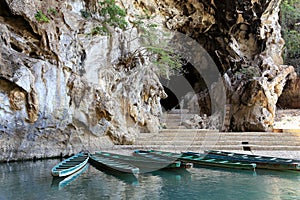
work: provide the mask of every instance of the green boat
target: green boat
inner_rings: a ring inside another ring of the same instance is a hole
[[[257,168],[262,169],[283,170],[291,170],[300,171],[300,160],[285,158],[266,156],[254,155],[246,154],[229,152],[212,150],[208,150],[206,151],[205,152],[207,157],[221,159],[239,162],[239,161],[243,162],[254,163],[257,165]],[[198,153],[190,152],[185,153],[190,155],[192,154],[196,154]]]
[[[63,177],[68,176],[76,172],[85,166],[88,162],[89,158],[89,154],[87,153],[79,153],[66,159],[54,166],[51,171],[52,176],[59,177]]]
[[[154,171],[161,169],[179,168],[181,166],[181,162],[180,161],[176,161],[171,163],[168,159],[160,158],[149,158],[133,156],[129,156],[107,152],[96,151],[94,155],[96,156],[98,155],[119,161],[121,161],[125,163],[131,164],[139,168],[140,169],[140,173],[144,173]]]
[[[223,160],[224,159],[207,158],[206,159],[205,154],[193,155],[188,155],[176,153],[161,151],[154,150],[151,150],[147,151],[149,155],[154,155],[168,157],[171,159],[176,159],[185,162],[193,163],[194,167],[200,167],[207,166],[216,167],[229,168],[236,169],[251,170],[255,170],[256,166],[256,164],[254,163],[242,162]]]
[[[90,163],[95,167],[98,169],[108,170],[113,171],[125,173],[136,174],[140,173],[140,169],[137,167],[133,165],[120,160],[118,160],[108,157],[104,155],[98,154],[90,154]]]

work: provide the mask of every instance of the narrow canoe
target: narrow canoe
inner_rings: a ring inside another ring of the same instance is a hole
[[[131,164],[129,164],[120,160],[116,160],[100,154],[90,154],[90,160],[91,164],[97,168],[97,169],[101,169],[115,171],[124,173],[137,174],[140,172],[140,169],[137,167]]]
[[[180,161],[175,158],[168,157],[164,156],[164,157],[153,154],[148,151],[140,150],[135,150],[133,153],[134,156],[146,159],[158,160],[162,160],[170,164],[166,165],[168,166],[163,167],[167,169],[176,168],[180,168],[181,166],[181,161]]]
[[[144,173],[161,169],[166,168],[179,168],[180,166],[180,161],[176,161],[174,164],[169,162],[169,160],[161,158],[148,158],[144,157],[130,156],[106,152],[97,151],[96,153],[95,151],[95,155],[99,155],[112,159],[124,162],[128,164],[131,164],[139,168],[140,169],[140,173]]]
[[[79,153],[66,159],[54,166],[51,171],[51,174],[56,177],[63,177],[68,176],[74,173],[84,167],[88,162],[89,158],[89,154],[85,153]]]
[[[283,170],[293,170],[300,171],[300,160],[284,158],[266,156],[254,155],[238,153],[228,152],[222,151],[208,150],[204,152],[207,154],[206,157],[224,159],[234,161],[240,161],[247,162],[256,163],[257,167],[258,168],[262,169]],[[198,153],[190,152],[185,153],[188,154],[196,154]]]
[[[210,158],[206,158],[203,153],[203,155],[190,155],[175,153],[162,151],[150,150],[149,153],[151,154],[165,156],[175,159],[177,159],[183,162],[193,163],[194,166],[202,167],[203,166],[222,167],[223,168],[241,169],[250,170],[255,170],[256,164],[254,163],[243,162],[235,161],[231,161],[220,159]]]
[[[77,179],[82,173],[86,171],[89,166],[89,163],[86,164],[86,165],[74,173],[66,177],[53,177],[52,183],[51,186],[52,188],[56,188],[60,190],[69,184]]]

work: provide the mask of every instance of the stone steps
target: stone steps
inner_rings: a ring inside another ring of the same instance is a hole
[[[202,141],[195,141],[191,140],[179,141],[173,140],[167,141],[163,141],[155,140],[150,142],[151,145],[167,145],[171,144],[178,145],[186,146],[191,145],[200,145],[215,144],[216,146],[234,145],[241,145],[242,143],[242,141],[206,141],[208,140]],[[276,146],[274,145],[282,146],[286,145],[291,146],[299,146],[300,148],[300,141],[251,141],[249,142],[248,142],[250,146],[257,145],[264,146],[262,145],[269,146]],[[137,144],[135,145],[148,145],[149,143],[149,141],[140,141],[135,143]]]
[[[172,110],[171,110],[166,113],[163,114],[185,114],[189,113],[189,110],[187,109],[174,109]]]
[[[167,128],[170,129],[177,129],[175,128],[170,128],[173,127],[177,127],[181,125],[181,121],[176,122],[172,121],[173,122],[165,122]]]
[[[174,110],[167,112],[169,113],[164,113],[161,117],[160,122],[164,124],[168,129],[181,129],[186,128],[180,126],[182,122],[189,119],[195,115],[194,113],[189,113],[189,110],[185,109],[176,109],[178,110]]]
[[[193,151],[200,151],[212,149],[217,150],[226,150],[243,151],[243,147],[242,145],[236,146],[238,145],[221,145],[223,146],[213,145],[209,146],[207,145],[203,146],[195,145],[186,146],[166,145],[118,145],[120,146],[116,146],[113,148],[114,150],[119,149],[129,150],[142,149],[147,149],[168,150],[180,152],[181,151],[188,151],[186,150]],[[252,152],[253,151],[300,151],[300,146],[280,146],[276,145],[276,146],[255,145],[251,147]]]
[[[179,121],[183,119],[187,119],[192,117],[196,114],[165,114],[163,115],[162,115],[161,119],[165,120],[176,121],[176,120]]]
[[[164,129],[157,133],[141,133],[132,148],[152,148],[165,150],[170,149],[177,149],[181,150],[188,149],[194,150],[199,148],[204,149],[231,150],[243,150],[243,146],[250,146],[251,150],[261,151],[264,150],[270,151],[268,150],[300,151],[300,132],[288,133],[260,132],[218,132],[213,130],[191,129]],[[247,145],[243,145],[242,142],[247,142]]]
[[[146,135],[140,135],[139,137],[140,139],[153,138],[166,138],[175,139],[177,138],[182,140],[183,139],[193,138],[193,139],[197,140],[201,140],[207,138],[213,138],[215,141],[216,139],[223,140],[285,140],[289,139],[294,140],[299,140],[300,138],[300,136],[293,135],[281,136],[235,136],[230,136],[215,134],[209,134],[205,135],[193,134],[186,135],[180,134],[152,134],[154,135],[148,134],[144,134]]]
[[[242,138],[237,138],[229,139],[227,138],[207,137],[198,138],[190,137],[144,137],[142,138],[138,138],[137,143],[151,143],[155,141],[167,142],[171,141],[176,142],[185,142],[183,141],[192,142],[197,142],[197,143],[205,141],[210,142],[225,142],[223,143],[229,142],[233,142],[238,143],[236,142],[242,143],[240,142],[257,143],[263,143],[261,142],[270,143],[291,143],[289,142],[295,143],[300,145],[300,140],[297,138],[286,138],[282,139],[264,138],[255,138],[251,139],[247,138],[248,139]]]
[[[182,130],[172,129],[162,129],[158,132],[163,133],[180,133],[184,134],[189,133],[202,133],[200,134],[209,133],[215,133],[216,131],[216,130],[200,129],[186,129]],[[143,134],[142,132],[141,134]]]
[[[213,136],[217,136],[221,138],[239,138],[267,138],[265,137],[274,138],[288,138],[292,137],[300,139],[300,133],[283,133],[263,132],[219,132],[212,130],[191,129],[176,129],[172,130],[166,129],[164,129],[157,133],[140,133],[139,137],[149,137],[153,136],[166,137],[172,137],[170,136],[177,137],[189,137],[193,136],[202,137]]]
[[[174,110],[164,114],[161,118],[161,122],[165,124],[167,129],[163,129],[156,133],[140,133],[134,145],[124,146],[124,148],[133,149],[140,149],[138,148],[149,149],[174,150],[178,150],[182,151],[187,150],[191,150],[196,151],[208,149],[223,150],[233,150],[242,151],[244,147],[249,147],[254,151],[300,151],[300,130],[292,131],[280,130],[277,132],[219,132],[215,130],[193,129],[187,129],[183,126],[180,126],[183,121],[194,116],[195,114],[188,113],[188,110]],[[242,144],[242,142],[247,144]]]

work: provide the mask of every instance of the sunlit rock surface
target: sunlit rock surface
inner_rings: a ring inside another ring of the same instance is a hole
[[[94,151],[113,144],[132,144],[141,127],[147,131],[157,131],[159,127],[158,117],[161,113],[159,101],[165,94],[157,76],[147,64],[139,64],[132,71],[115,66],[121,56],[139,47],[137,42],[127,42],[137,36],[136,29],[131,29],[130,31],[112,30],[111,36],[90,35],[92,28],[101,22],[95,18],[86,18],[82,16],[81,10],[95,10],[99,4],[95,1],[18,1],[9,0],[1,1],[0,32],[0,145],[1,152],[0,160],[8,160],[24,158],[45,157],[70,154],[82,151]],[[48,15],[49,23],[39,22],[35,19],[35,15],[39,10],[46,14],[50,8],[56,9],[56,13]]]
[[[283,60],[281,55],[284,43],[280,33],[281,29],[279,22],[279,10],[280,0],[271,0],[223,1],[219,0],[209,1],[196,1],[188,0],[180,1],[166,0],[156,1],[160,13],[166,18],[166,26],[170,29],[181,31],[198,41],[207,51],[214,60],[219,68],[221,74],[224,75],[224,81],[227,88],[227,104],[231,106],[229,130],[240,131],[267,131],[272,130],[276,108],[276,104],[278,99],[281,94],[287,79],[294,76],[294,67],[283,65]],[[210,98],[200,98],[203,106],[209,104],[209,102],[204,103],[202,102]]]
[[[124,32],[118,28],[110,30],[112,36],[90,35],[92,28],[101,24],[101,16],[83,18],[82,11],[95,12],[99,7],[97,0],[68,0],[64,1],[46,0],[2,0],[0,6],[0,160],[7,160],[38,157],[45,157],[69,154],[84,150],[92,151],[114,144],[132,144],[140,130],[154,132],[158,131],[161,111],[159,100],[166,96],[155,72],[145,63],[139,62],[134,69],[119,68],[116,64],[121,56],[138,48],[140,44],[133,42],[128,42],[138,34],[134,28]],[[186,34],[201,44],[215,61],[222,75],[226,75],[227,103],[232,105],[230,124],[231,130],[250,131],[265,131],[271,128],[274,121],[275,106],[285,84],[286,79],[294,73],[293,67],[282,65],[281,53],[284,42],[281,37],[278,16],[280,0],[225,1],[217,0],[211,1],[139,0],[127,1],[117,1],[122,8],[126,9],[129,20],[145,9],[160,20],[160,25]],[[48,13],[49,23],[37,22],[35,14],[39,11]],[[54,8],[56,12],[50,13]]]

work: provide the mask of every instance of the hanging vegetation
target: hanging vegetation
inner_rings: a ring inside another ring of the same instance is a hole
[[[285,52],[284,57],[286,65],[287,64],[293,65],[295,68],[298,74],[300,74],[300,11],[299,13],[300,5],[300,0],[284,0],[281,5],[281,20],[282,32],[285,42]]]

